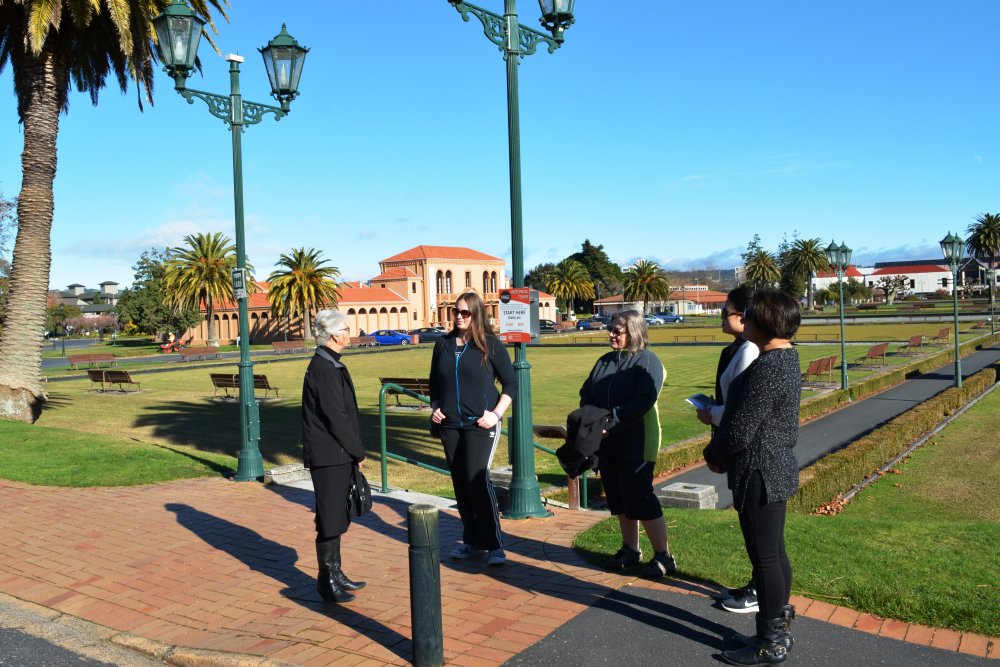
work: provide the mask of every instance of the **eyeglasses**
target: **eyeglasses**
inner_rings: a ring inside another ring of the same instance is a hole
[[[616,328],[614,328],[609,330],[609,335],[617,337],[623,335],[627,332],[625,330]]]
[[[743,312],[743,317],[748,320],[751,318],[752,314],[752,307],[747,307]]]
[[[461,317],[464,319],[470,319],[472,316],[472,312],[468,310],[459,310],[455,309],[454,313],[456,317]]]

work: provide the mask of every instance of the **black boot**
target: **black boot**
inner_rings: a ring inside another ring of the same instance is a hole
[[[353,601],[356,597],[344,587],[338,576],[340,560],[340,536],[316,542],[316,547],[319,573],[318,571],[317,591],[326,602],[343,603]]]
[[[352,591],[360,589],[366,586],[366,582],[362,581],[351,581],[342,570],[342,565],[340,546],[340,539],[337,537],[334,558],[334,570],[335,576],[345,590]]]
[[[783,634],[787,632],[787,624],[785,616],[773,619],[765,619],[758,613],[755,618],[757,630],[754,640],[754,644],[737,650],[725,651],[721,654],[721,659],[728,664],[745,666],[764,665],[774,665],[784,663],[787,657],[787,650],[782,641]]]
[[[791,621],[795,618],[795,610],[794,606],[790,604],[785,604],[782,610],[782,617],[785,621],[785,627],[778,641],[786,648],[789,652],[794,644],[794,640],[790,632]],[[735,634],[729,640],[738,647],[755,646],[756,639],[756,635],[749,635]]]

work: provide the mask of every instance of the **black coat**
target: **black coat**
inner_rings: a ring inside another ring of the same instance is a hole
[[[598,458],[597,454],[602,442],[603,431],[609,427],[611,414],[608,410],[588,405],[571,412],[567,419],[567,442],[557,450],[556,455],[563,468],[569,477],[578,477],[584,472],[598,467]]]
[[[303,460],[306,468],[355,463],[365,458],[365,449],[361,436],[355,389],[347,368],[340,360],[340,355],[325,347],[319,346],[309,365],[304,378],[302,397]]]

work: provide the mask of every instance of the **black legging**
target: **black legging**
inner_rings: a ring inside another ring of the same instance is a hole
[[[789,599],[792,580],[792,570],[785,550],[784,533],[786,510],[786,502],[767,503],[764,482],[760,472],[754,471],[749,481],[743,509],[739,514],[740,524],[749,558],[753,567],[753,575],[758,595],[759,613],[766,619],[780,618],[782,609]]]
[[[502,547],[502,538],[496,497],[488,472],[499,439],[500,429],[498,425],[492,429],[463,429],[441,428],[441,437],[450,469],[457,503],[463,526],[463,543],[490,551]]]

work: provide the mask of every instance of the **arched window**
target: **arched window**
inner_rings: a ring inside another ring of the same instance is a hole
[[[354,308],[349,308],[347,312],[348,315],[353,315],[357,314]]]
[[[490,292],[497,292],[497,273],[493,271],[490,275]]]
[[[436,294],[441,294],[443,291],[443,272],[439,270],[436,274]]]
[[[483,293],[489,292],[489,276],[488,272],[484,271],[483,276],[482,289]]]
[[[445,293],[452,294],[452,273],[450,270],[445,273]]]

